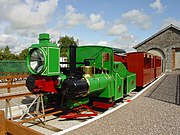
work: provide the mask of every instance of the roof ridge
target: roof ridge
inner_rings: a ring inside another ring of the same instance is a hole
[[[175,24],[171,24],[167,26],[162,29],[148,38],[138,44],[133,47],[135,49],[136,49],[146,42],[147,42],[153,38],[157,36],[170,28],[173,28],[178,30],[179,32],[180,30],[180,28],[174,25]]]

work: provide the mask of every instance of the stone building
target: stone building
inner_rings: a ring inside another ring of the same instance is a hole
[[[132,48],[137,49],[138,52],[148,52],[157,55],[161,56],[162,60],[162,69],[163,71],[167,71],[180,70],[180,28],[171,24],[150,37]]]

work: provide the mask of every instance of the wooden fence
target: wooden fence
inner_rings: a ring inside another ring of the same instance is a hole
[[[5,83],[5,85],[0,86],[0,89],[5,88],[7,88],[7,92],[10,93],[11,92],[11,88],[23,86],[25,86],[25,83],[15,83],[15,79],[26,78],[30,75],[26,74],[20,74],[18,75],[14,75],[0,76],[0,80],[7,80]]]
[[[15,135],[43,135],[43,134],[38,132],[26,127],[21,125],[16,122],[9,120],[4,117],[4,113],[1,109],[0,111],[0,135],[10,134]]]
[[[41,106],[43,107],[43,111],[41,114],[39,113],[35,115],[36,116],[28,119],[24,119],[20,121],[17,122],[13,121],[12,113],[10,104],[10,100],[14,98],[18,98],[19,97],[32,95],[32,93],[28,92],[20,91],[22,92],[11,92],[11,88],[22,86],[26,85],[25,84],[24,82],[20,83],[19,82],[15,83],[14,84],[14,79],[23,78],[25,78],[29,76],[28,74],[25,74],[21,75],[16,75],[0,76],[0,80],[6,80],[6,82],[1,84],[4,86],[0,85],[0,89],[5,88],[7,88],[7,93],[0,94],[0,100],[6,100],[6,116],[5,118],[4,111],[0,110],[0,135],[6,135],[4,134],[11,135],[44,135],[27,127],[20,125],[23,123],[32,121],[36,119],[44,118],[51,115],[58,114],[62,112],[61,110],[56,111],[45,114],[46,111],[51,111],[55,108],[51,108],[44,110],[42,99],[42,95],[39,95],[39,97],[41,97]],[[38,125],[51,130],[54,131],[58,132],[62,130],[55,127],[45,125],[43,122],[42,126],[40,122]],[[10,119],[7,119],[7,115],[9,109],[10,115]],[[37,104],[39,104],[40,104],[40,102],[39,98],[35,98],[38,100]],[[24,111],[26,112],[22,114],[25,115],[30,111]],[[39,111],[37,108],[36,109],[36,111]],[[38,96],[37,94],[36,96]],[[36,105],[38,106],[40,105]],[[29,109],[28,107],[27,109]]]
[[[43,135],[43,134],[33,130],[27,127],[23,126],[17,122],[10,120],[5,118],[4,111],[0,110],[0,135],[10,134],[15,135]],[[17,97],[17,96],[14,96],[13,93],[11,93],[11,88],[19,87],[21,86],[25,86],[25,85],[24,81],[23,83],[16,83],[15,80],[16,78],[17,80],[21,78],[21,79],[25,78],[29,76],[28,74],[17,74],[11,75],[13,74],[5,76],[0,76],[0,80],[7,80],[3,83],[0,84],[4,84],[0,86],[0,89],[4,88],[8,88],[7,89],[7,95],[8,94],[12,94],[12,98]],[[4,98],[5,96],[3,95],[6,94],[5,92],[4,94],[1,94]],[[20,96],[22,96],[20,92],[19,95],[17,95]],[[26,93],[24,94],[28,94],[30,93]],[[1,97],[0,95],[0,98],[2,101]]]

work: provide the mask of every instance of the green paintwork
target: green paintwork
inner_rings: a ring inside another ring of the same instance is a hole
[[[97,93],[99,93],[105,90],[106,88],[107,90],[108,84],[108,77],[107,79],[106,74],[96,74],[94,75],[92,76],[94,77],[87,77],[86,79],[89,85],[89,90],[88,94]]]
[[[77,57],[77,62],[83,62],[85,58],[86,59],[96,59],[94,60],[90,60],[90,66],[94,66],[94,63],[96,68],[104,68],[110,71],[111,73],[112,69],[112,62],[111,64],[113,57],[113,53],[112,48],[99,46],[81,46],[77,48],[76,59]],[[105,61],[103,65],[102,61],[103,57],[103,53],[109,53],[110,57],[110,60],[106,62]],[[81,64],[77,64],[77,67],[84,66]]]
[[[126,78],[128,73],[128,72],[125,66],[120,62],[113,62],[113,71],[118,73],[118,75],[119,73],[122,78]]]
[[[114,63],[113,74],[115,81],[114,80],[115,84],[115,88],[114,86],[115,90],[115,94],[113,99],[115,100],[119,99],[123,97],[124,91],[123,92],[124,88],[124,81],[126,77],[127,71],[124,65],[120,62],[114,62],[113,65]]]
[[[51,75],[58,74],[60,73],[60,69],[59,65],[60,61],[59,60],[60,56],[60,52],[59,48],[55,47],[51,48],[50,46],[48,49],[48,55],[49,53],[48,57],[49,55],[48,61],[49,59],[48,63],[49,61],[48,66],[48,70],[47,68],[48,72],[48,75],[53,74]]]
[[[106,74],[106,77],[108,81],[108,87],[101,93],[100,93],[99,97],[104,98],[113,98],[115,93],[114,88],[115,83],[114,82],[114,76],[110,74]]]
[[[87,97],[77,98],[72,100],[70,99],[66,101],[67,105],[66,107],[71,109],[79,106],[83,104],[87,104],[89,101],[89,97],[85,96]]]
[[[31,74],[37,74],[36,72],[31,69],[30,64],[30,58],[31,52],[32,52],[37,49],[38,49],[42,52],[44,59],[44,64],[43,68],[39,74],[47,76],[55,76],[60,74],[60,69],[59,65],[60,61],[60,50],[58,46],[57,48],[57,44],[54,44],[50,43],[49,39],[49,34],[40,34],[39,37],[39,44],[34,44],[30,46],[32,47],[29,47],[29,52],[27,56],[27,64],[28,70],[29,70]]]
[[[125,94],[129,94],[131,91],[135,90],[136,86],[136,74],[135,73],[131,73],[129,72],[127,76],[127,80],[126,84],[127,82],[126,86],[127,85],[126,89]]]
[[[124,65],[120,62],[114,62],[114,72],[118,74],[119,74],[120,77],[124,79],[124,86],[122,88],[124,89],[124,93],[121,94],[128,94],[133,90],[136,88],[136,75],[134,73],[128,72],[128,71]]]

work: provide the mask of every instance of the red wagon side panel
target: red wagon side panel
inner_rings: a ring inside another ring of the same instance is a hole
[[[155,61],[154,59],[155,67],[154,73],[155,71],[154,75],[155,73],[155,78],[159,77],[160,76],[162,72],[161,61],[161,57],[157,56],[155,56]]]
[[[144,69],[144,58],[143,60],[144,56],[144,53],[142,52],[143,53],[139,52],[140,53],[133,52],[135,53],[128,53],[127,56],[127,67],[130,72],[132,72],[136,73],[136,79],[137,77],[136,81],[136,85],[139,86],[144,86],[144,82],[147,80],[143,77],[145,73],[146,74],[147,74],[145,70]]]
[[[114,56],[115,60],[115,61],[119,61],[123,63],[127,68],[129,72],[137,73],[136,74],[136,86],[141,87],[143,87],[147,85],[154,80],[155,80],[156,77],[160,75],[160,68],[162,67],[159,67],[161,64],[159,60],[159,57],[156,57],[151,54],[144,52],[130,52],[132,53],[127,53],[126,56],[120,56],[118,55]]]
[[[122,55],[114,54],[114,61],[117,62],[122,62],[127,68],[127,56],[126,55]]]
[[[150,62],[151,60],[150,68],[151,72],[150,70],[150,78],[149,82],[151,82],[155,80],[155,75],[154,77],[155,71],[154,59],[154,55],[150,54],[149,53],[150,57]]]

